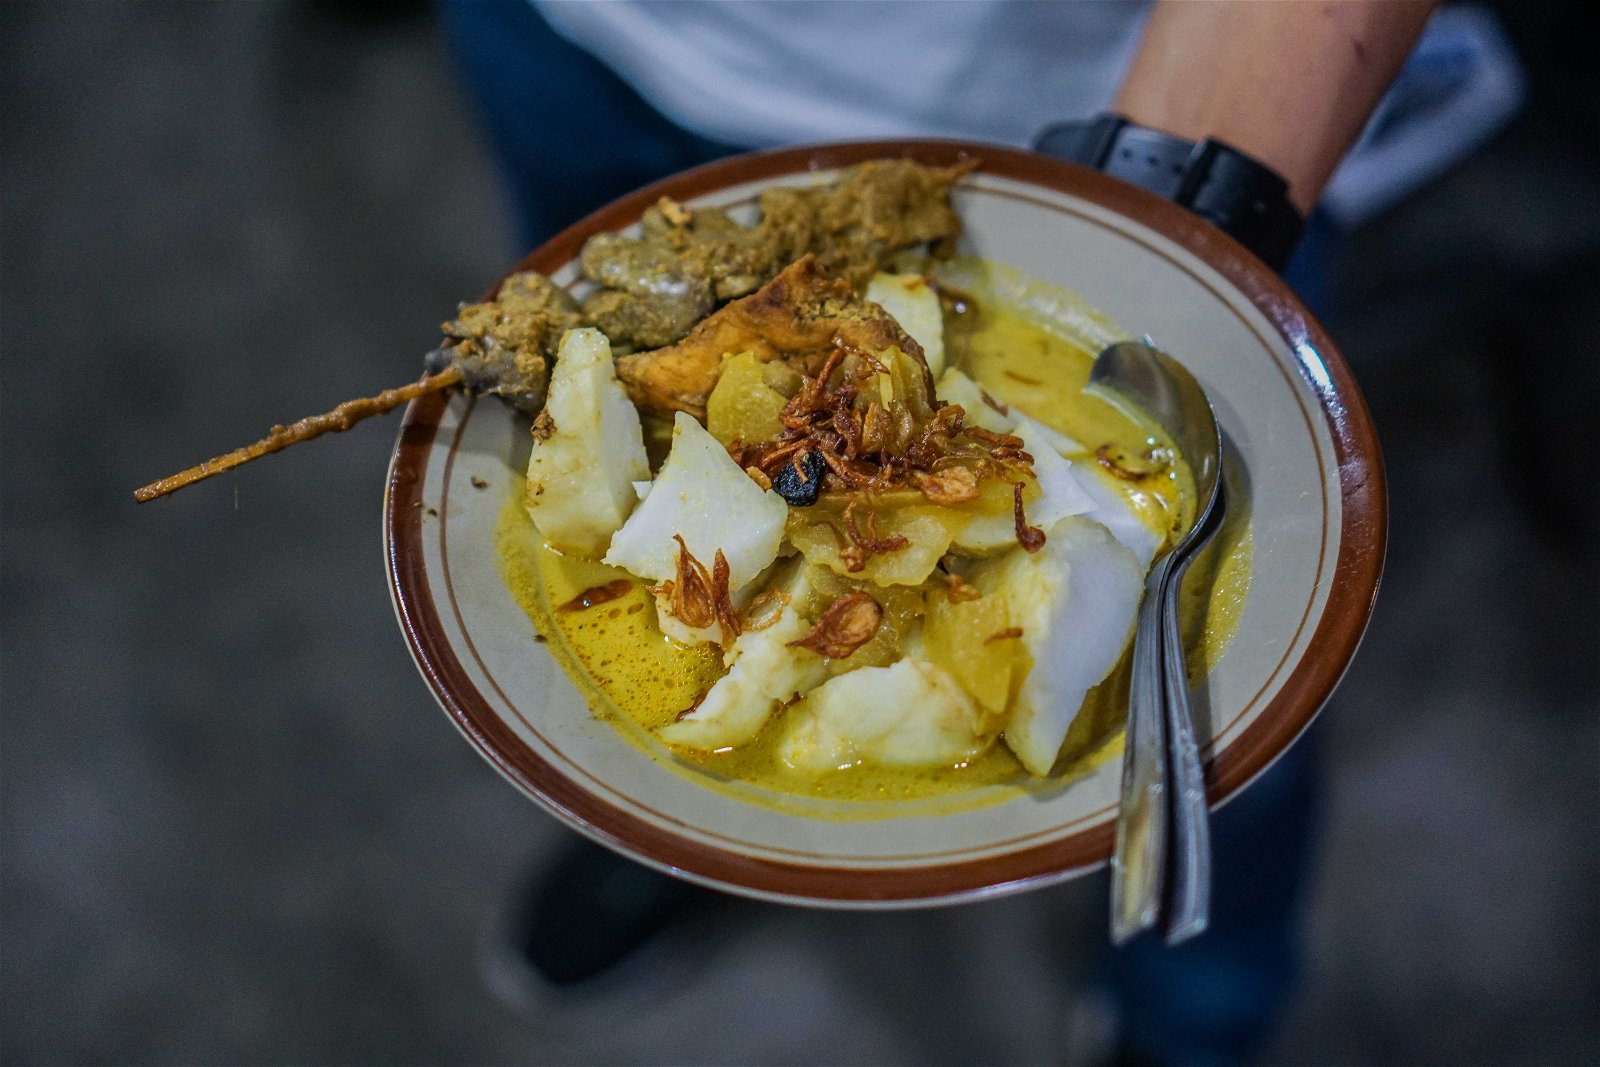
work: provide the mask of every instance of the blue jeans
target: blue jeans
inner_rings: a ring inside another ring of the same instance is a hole
[[[598,60],[556,35],[525,0],[446,0],[440,8],[447,37],[513,201],[522,254],[609,201],[672,173],[741,151],[686,132],[660,114]]]
[[[1150,940],[1106,954],[1102,971],[1107,989],[1118,1006],[1128,1057],[1152,1063],[1206,1065],[1243,1063],[1255,1054],[1281,1008],[1297,973],[1296,909],[1310,853],[1315,802],[1315,730],[1216,816],[1213,828],[1216,876],[1210,932],[1174,951]],[[602,63],[553,33],[525,0],[445,0],[442,11],[448,36],[514,202],[524,252],[606,202],[650,181],[738,151],[685,131],[656,111]],[[1314,224],[1287,275],[1304,290],[1320,293],[1327,232]]]

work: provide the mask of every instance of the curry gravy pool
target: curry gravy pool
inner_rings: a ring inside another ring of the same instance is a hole
[[[722,675],[721,650],[714,645],[684,646],[662,635],[646,584],[615,567],[558,553],[542,542],[525,514],[518,491],[502,511],[496,537],[502,572],[514,596],[596,715],[613,723],[630,742],[661,759],[670,751],[651,732],[675,720]],[[787,769],[775,753],[784,715],[775,715],[756,739],[735,749],[710,752],[671,750],[673,765],[707,785],[770,806],[789,810],[805,798],[858,803],[803,807],[807,814],[849,819],[904,814],[909,800],[919,813],[982,806],[1028,791],[1056,788],[1119,753],[1128,689],[1127,653],[1119,667],[1089,695],[1071,727],[1054,771],[1046,780],[1029,776],[1005,744],[995,744],[970,762],[936,769],[907,770],[864,765],[814,776]],[[1153,427],[1098,396],[1084,392],[1094,357],[1088,346],[1048,318],[1004,301],[983,287],[971,299],[948,299],[945,320],[947,360],[973,377],[996,402],[1017,408],[1091,448],[1136,457],[1170,446]],[[1241,508],[1191,567],[1181,602],[1191,679],[1203,677],[1222,655],[1239,618],[1248,588],[1250,541],[1247,519]],[[1143,523],[1162,537],[1192,521],[1194,492],[1182,463],[1153,478],[1117,482]],[[606,591],[574,604],[584,591],[609,586]],[[1080,466],[1096,462],[1091,456],[1073,461]]]

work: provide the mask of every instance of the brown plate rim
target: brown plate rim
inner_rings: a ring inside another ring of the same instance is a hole
[[[1352,660],[1371,613],[1380,580],[1387,537],[1387,501],[1382,457],[1366,404],[1347,366],[1325,331],[1280,277],[1234,241],[1182,208],[1113,178],[1025,150],[963,141],[904,139],[803,146],[731,157],[675,175],[612,202],[552,238],[506,273],[530,269],[552,273],[577,255],[588,236],[630,225],[663,194],[687,201],[723,188],[808,171],[833,169],[876,158],[913,158],[933,166],[980,159],[983,172],[1079,197],[1147,227],[1205,262],[1254,305],[1294,352],[1304,379],[1317,398],[1332,441],[1340,480],[1340,536],[1331,589],[1306,652],[1260,715],[1206,768],[1211,804],[1222,804],[1267,768],[1315,718]],[[533,751],[504,723],[469,677],[448,638],[430,589],[423,550],[423,476],[447,400],[438,394],[412,402],[406,411],[391,462],[384,503],[386,571],[397,619],[417,666],[439,703],[472,745],[507,779],[574,829],[642,861],[720,888],[771,899],[839,906],[907,905],[969,899],[1056,880],[1102,865],[1112,853],[1113,825],[1108,821],[1044,844],[975,860],[916,867],[837,867],[781,862],[725,850],[654,825],[582,788]]]

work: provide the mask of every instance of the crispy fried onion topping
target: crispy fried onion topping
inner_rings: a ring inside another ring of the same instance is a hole
[[[816,451],[826,464],[822,491],[878,491],[907,486],[918,488],[932,503],[961,503],[976,497],[978,483],[987,477],[1032,476],[1032,460],[1020,438],[965,425],[965,410],[958,405],[940,405],[924,388],[907,390],[912,395],[885,394],[882,386],[892,375],[881,359],[846,344],[836,343],[814,376],[803,376],[801,388],[780,410],[781,431],[774,439],[756,443],[735,442],[729,449],[741,467],[758,469],[772,479],[786,465],[797,466],[806,454]]]
[[[882,608],[871,596],[859,589],[841,595],[825,610],[808,633],[798,640],[789,643],[789,647],[805,647],[828,659],[845,659],[874,636],[882,620]]]
[[[973,601],[981,598],[983,594],[977,586],[967,582],[957,574],[951,573],[944,576],[947,587],[947,598],[952,603],[957,603]]]
[[[698,693],[691,704],[679,711],[674,717],[674,721],[681,721],[695,712],[701,705],[709,694],[709,688]]]
[[[619,578],[606,583],[587,588],[571,599],[555,608],[558,613],[565,613],[583,610],[626,596],[634,587],[634,582],[628,578]]]
[[[1018,482],[1013,485],[1014,506],[1013,511],[1017,542],[1028,552],[1033,553],[1039,551],[1046,542],[1046,535],[1042,529],[1028,525],[1025,516],[1023,498],[1024,483]]]
[[[745,609],[742,630],[751,632],[763,630],[776,623],[790,600],[788,594],[781,590],[768,590],[755,597]]]
[[[704,628],[715,622],[719,624],[722,644],[728,647],[741,631],[741,623],[732,605],[729,588],[729,566],[722,551],[718,548],[711,572],[691,554],[680,534],[673,537],[678,545],[675,580],[664,582],[653,590],[669,598],[669,609],[673,616],[686,625],[695,628]]]
[[[1097,462],[1112,475],[1122,480],[1137,482],[1164,472],[1171,466],[1172,454],[1170,449],[1159,447],[1151,448],[1144,457],[1131,455],[1108,444],[1097,447],[1095,454]]]
[[[952,466],[929,474],[915,470],[911,475],[912,482],[930,502],[941,505],[953,505],[976,499],[980,494],[978,478],[969,467]]]
[[[855,518],[856,501],[852,501],[845,509],[842,519],[847,542],[839,551],[840,558],[845,564],[846,570],[853,573],[861,571],[870,557],[875,554],[895,552],[906,548],[911,543],[905,536],[896,534],[885,537],[880,534],[877,528],[875,511],[868,507],[864,527]]]
[[[979,389],[980,396],[984,403],[1001,415],[1010,415],[1010,407],[994,397],[985,390]]]

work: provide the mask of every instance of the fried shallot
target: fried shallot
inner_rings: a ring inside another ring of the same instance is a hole
[[[635,586],[630,578],[619,578],[606,583],[587,588],[571,599],[555,608],[557,612],[565,613],[587,609],[626,596]]]
[[[968,502],[977,498],[980,494],[978,479],[970,468],[959,466],[952,466],[932,473],[913,472],[911,476],[912,482],[931,503],[942,505],[953,505]]]
[[[785,404],[778,416],[783,428],[772,440],[750,443],[739,442],[731,449],[741,466],[759,468],[777,483],[782,472],[802,459],[819,458],[827,467],[820,491],[877,493],[906,486],[920,491],[931,503],[951,505],[977,499],[984,477],[1031,477],[1033,460],[1020,438],[966,425],[963,407],[939,403],[921,380],[925,365],[906,354],[874,353],[837,340],[814,373],[803,374],[800,388]]]
[[[951,604],[974,601],[982,598],[982,591],[976,586],[967,582],[958,574],[951,573],[944,576],[947,587],[947,597]]]
[[[858,502],[852,501],[846,508],[843,515],[844,530],[848,543],[840,549],[839,554],[849,572],[855,573],[864,569],[868,559],[875,554],[895,552],[905,548],[911,543],[905,536],[896,534],[885,537],[879,534],[876,522],[876,512],[868,507],[864,530],[858,524],[854,514]]]
[[[723,552],[718,548],[711,572],[689,550],[681,535],[675,534],[673,538],[678,544],[675,579],[663,582],[652,591],[668,597],[670,614],[687,626],[698,629],[708,627],[715,621],[719,626],[723,646],[729,646],[741,631],[741,623],[731,601],[729,586],[729,566]]]
[[[858,589],[839,596],[822,614],[804,637],[789,643],[789,647],[805,647],[828,659],[845,659],[875,635],[882,621],[883,613],[881,606],[868,594]]]
[[[661,585],[661,592],[668,598],[672,615],[687,626],[697,628],[708,627],[716,619],[716,607],[711,574],[689,550],[681,535],[673,535],[678,547],[676,558],[676,578]]]
[[[1024,484],[1019,482],[1014,484],[1014,519],[1017,541],[1028,553],[1034,553],[1040,550],[1046,542],[1046,534],[1039,528],[1028,525],[1025,515],[1023,497]]]

